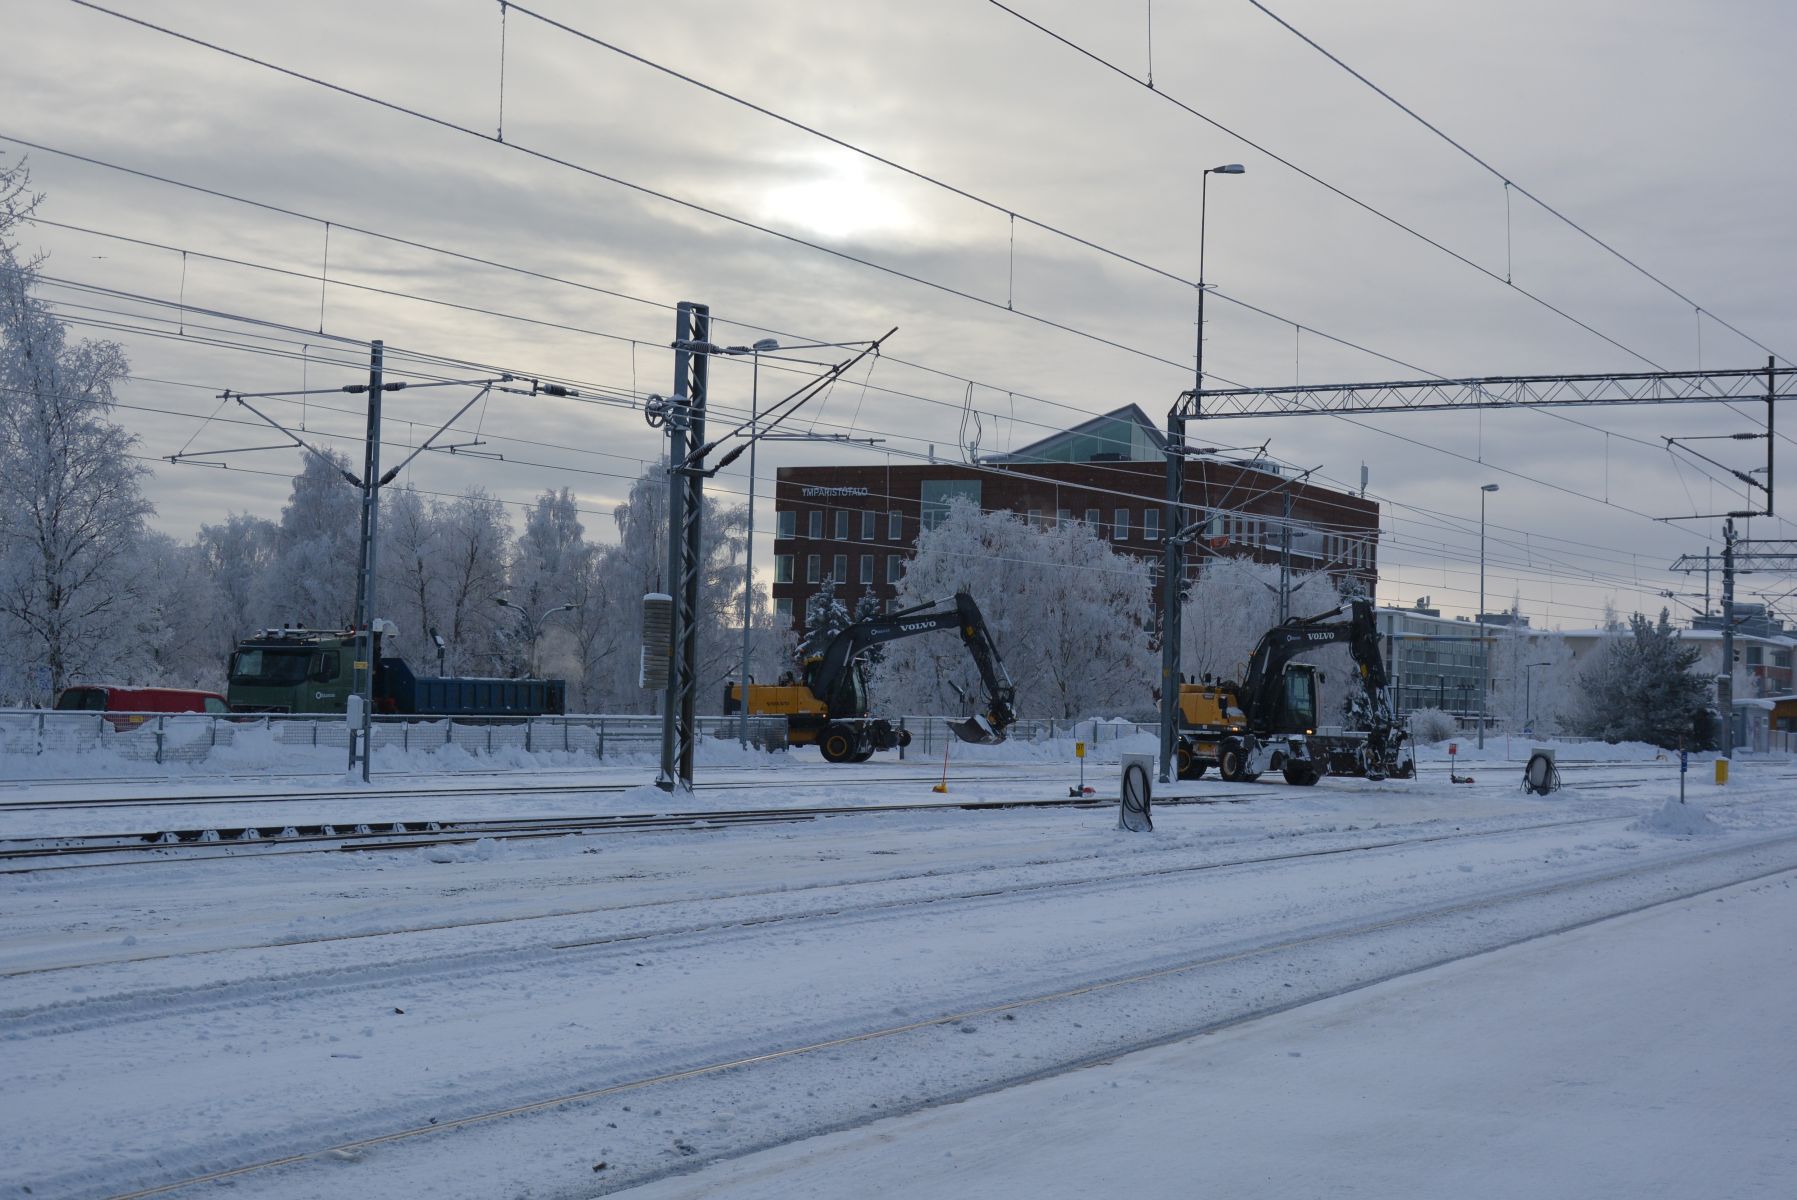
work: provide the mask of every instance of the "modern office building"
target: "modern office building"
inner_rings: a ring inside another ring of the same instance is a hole
[[[838,594],[851,602],[868,591],[890,602],[921,531],[938,523],[957,499],[1040,523],[1083,521],[1123,552],[1158,560],[1163,550],[1164,438],[1138,406],[1128,405],[1013,452],[964,460],[782,468],[777,472],[774,600],[781,618],[801,623],[806,601],[827,578],[838,581]],[[1232,460],[1198,454],[1188,463],[1184,502],[1208,513],[1207,524],[1187,556],[1188,572],[1197,572],[1208,555],[1245,555],[1270,564],[1279,562],[1290,526],[1290,563],[1298,571],[1326,569],[1375,587],[1379,505],[1362,497],[1290,477],[1272,462]]]

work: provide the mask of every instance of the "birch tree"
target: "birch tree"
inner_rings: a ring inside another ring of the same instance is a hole
[[[9,645],[14,656],[48,668],[51,694],[32,697],[42,703],[72,680],[105,674],[116,646],[115,635],[132,605],[140,580],[126,568],[152,507],[141,494],[140,479],[148,472],[131,458],[137,439],[107,418],[114,405],[114,387],[128,375],[126,356],[115,342],[85,340],[71,344],[63,324],[34,293],[40,259],[24,257],[13,237],[16,224],[29,216],[39,202],[21,162],[0,169],[0,612],[7,621]]]

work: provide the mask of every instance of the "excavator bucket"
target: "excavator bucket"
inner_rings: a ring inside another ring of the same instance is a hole
[[[976,716],[961,722],[948,722],[948,728],[962,741],[973,744],[995,744],[1004,741],[1004,732],[993,727],[984,716]]]

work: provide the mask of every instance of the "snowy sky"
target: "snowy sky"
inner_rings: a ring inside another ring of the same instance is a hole
[[[896,326],[891,358],[831,394],[815,428],[889,439],[874,451],[785,442],[760,455],[760,469],[954,447],[971,379],[990,451],[1133,400],[1158,419],[1191,376],[1193,288],[1034,230],[1006,212],[1051,224],[1188,280],[1196,275],[1198,172],[1239,160],[1247,174],[1212,181],[1206,267],[1222,293],[1287,317],[1286,322],[1211,303],[1206,367],[1240,384],[1764,365],[1766,354],[1514,194],[1487,173],[1244,1],[1152,4],[1153,93],[988,2],[624,5],[542,1],[532,10],[993,202],[968,201],[512,10],[505,29],[504,145],[500,145],[500,7],[489,0],[271,6],[180,0],[129,5],[133,15],[477,131],[479,138],[244,63],[64,0],[6,0],[4,134],[332,221],[323,311],[324,226],[34,150],[43,218],[157,244],[139,245],[46,225],[28,233],[54,277],[276,323],[640,393],[670,388],[671,302],[710,302],[724,342],[868,339]],[[1780,356],[1796,352],[1789,100],[1778,90],[1797,15],[1771,0],[1466,4],[1281,0],[1267,6],[1536,195]],[[1490,608],[1517,594],[1538,624],[1591,626],[1608,595],[1625,608],[1657,606],[1671,558],[1715,544],[1713,525],[1650,519],[1743,505],[1695,467],[1674,468],[1660,436],[1744,432],[1758,413],[1689,407],[1566,412],[1593,430],[1541,413],[1222,422],[1201,431],[1356,484],[1363,461],[1388,514],[1381,600],[1470,611],[1477,596],[1479,483],[1500,483],[1490,502]],[[216,345],[245,339],[241,322],[189,314],[177,339],[140,332],[171,311],[54,286],[52,299],[131,313],[121,333],[137,371],[121,414],[150,456],[268,444],[254,428],[202,423],[224,387],[252,391],[353,382],[355,349],[267,328],[283,358]],[[506,461],[427,455],[408,474],[423,489],[453,493],[473,484],[518,502],[551,485],[576,489],[595,535],[657,441],[636,412],[510,397],[472,415]],[[233,510],[278,514],[294,455],[224,455],[231,472],[161,464],[149,486],[161,527],[181,537]],[[1148,7],[1025,0],[1017,11],[1138,77],[1149,70]],[[986,306],[543,160],[534,150],[988,300]],[[394,398],[388,436],[414,440],[460,401],[442,390]],[[496,270],[347,231],[349,224],[627,294],[636,301]],[[348,396],[278,410],[320,435],[360,436]],[[1276,162],[1268,150],[1475,262],[1494,280]],[[714,404],[745,405],[751,370],[729,362],[714,371]],[[1745,470],[1762,444],[1713,442],[1703,448]],[[1001,309],[1014,307],[1145,352],[1116,349]],[[514,315],[495,316],[342,286],[353,283]],[[1589,333],[1502,283],[1524,288],[1619,343]],[[1258,143],[1259,151],[1167,102],[1169,96]],[[1406,365],[1329,344],[1314,329],[1369,347]],[[796,378],[763,364],[763,397]],[[745,488],[741,467],[714,484],[727,497]],[[1790,536],[1782,519],[1751,532]]]

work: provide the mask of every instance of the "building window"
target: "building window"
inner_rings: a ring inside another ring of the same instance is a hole
[[[875,557],[870,554],[860,555],[859,572],[860,583],[864,585],[870,585],[874,582],[875,566]]]
[[[861,530],[861,540],[865,542],[873,542],[877,536],[877,514],[872,511],[864,511],[862,515]]]
[[[894,585],[899,583],[902,576],[904,556],[896,554],[887,556],[887,583]]]
[[[1084,514],[1084,523],[1098,536],[1102,537],[1104,533],[1100,508],[1087,508]]]
[[[777,513],[777,524],[776,537],[782,539],[792,539],[796,533],[796,513],[790,509]]]
[[[888,511],[888,539],[894,541],[901,541],[903,537],[903,527],[904,519],[902,513],[897,509]]]
[[[1042,527],[1041,510],[1036,508],[1027,510],[1027,523],[1032,528],[1039,529]]]
[[[1144,510],[1142,528],[1142,537],[1148,541],[1157,541],[1160,537],[1160,524],[1161,514],[1158,509],[1149,508]]]
[[[792,622],[793,604],[792,598],[782,597],[775,600],[775,613],[778,620],[788,625]]]
[[[807,583],[815,584],[820,582],[821,576],[821,556],[814,554],[808,556],[806,578]]]
[[[789,554],[781,554],[775,556],[776,573],[775,578],[775,583],[793,583],[794,556]]]
[[[1063,508],[1058,508],[1056,514],[1056,528],[1063,527],[1071,523],[1072,519],[1072,515],[1071,510]]]
[[[1131,524],[1131,511],[1127,508],[1116,508],[1114,512],[1114,518],[1113,535],[1116,540],[1126,540],[1129,536]]]
[[[833,557],[832,578],[837,584],[846,584],[848,580],[848,556],[844,554],[838,554]]]
[[[849,540],[849,513],[844,510],[839,510],[835,513],[834,528],[834,540],[843,541]]]
[[[922,526],[924,530],[934,529],[946,517],[950,502],[957,500],[965,501],[978,508],[981,503],[981,480],[926,480],[921,483],[921,500]]]
[[[812,510],[808,516],[808,537],[812,539],[823,539],[823,513],[818,510]]]

